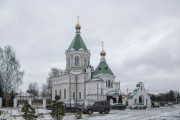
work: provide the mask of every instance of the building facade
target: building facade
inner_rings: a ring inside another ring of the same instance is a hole
[[[129,106],[141,104],[145,105],[150,108],[151,106],[151,101],[150,97],[146,91],[146,90],[142,82],[138,82],[136,86],[136,87],[133,92],[128,98],[128,104]]]
[[[54,99],[56,95],[60,96],[62,101],[66,103],[73,103],[82,104],[86,102],[86,101],[91,102],[89,101],[104,100],[108,100],[112,99],[114,101],[112,102],[117,102],[120,91],[120,84],[117,82],[115,82],[115,76],[108,65],[105,58],[106,54],[103,47],[102,46],[102,51],[100,52],[101,58],[100,57],[100,62],[96,69],[94,71],[94,67],[90,65],[90,59],[91,55],[90,50],[88,50],[80,34],[81,34],[80,31],[81,27],[79,23],[75,26],[76,30],[76,34],[73,40],[68,48],[65,52],[66,56],[66,68],[63,74],[58,77],[56,77],[52,78],[52,99]]]

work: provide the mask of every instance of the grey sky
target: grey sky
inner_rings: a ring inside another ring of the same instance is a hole
[[[51,67],[65,68],[65,51],[69,46],[75,35],[75,26],[77,22],[77,15],[80,15],[81,35],[87,47],[91,52],[91,64],[95,67],[98,65],[100,57],[99,53],[101,49],[101,41],[103,40],[105,44],[106,58],[109,65],[116,76],[116,81],[121,81],[121,90],[125,93],[127,88],[133,90],[137,82],[142,81],[147,89],[151,92],[161,92],[171,90],[169,89],[180,90],[180,80],[180,0],[123,0],[125,1],[117,0],[70,0],[72,1],[64,0],[0,0],[0,46],[10,45],[13,47],[25,73],[22,89],[25,90],[30,82],[38,82],[40,87],[41,84],[46,82],[46,79]]]

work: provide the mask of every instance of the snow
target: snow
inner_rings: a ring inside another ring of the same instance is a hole
[[[109,114],[101,115],[97,112],[95,112],[91,115],[93,116],[85,115],[83,115],[83,120],[180,120],[180,114],[179,116],[180,109],[180,105],[175,105],[177,106],[165,107],[155,108],[151,108],[144,110],[132,110],[128,109],[124,110],[111,110]],[[75,120],[75,118],[73,114],[64,117],[63,120]]]
[[[151,108],[144,110],[132,110],[128,109],[124,110],[111,110],[109,114],[101,115],[97,112],[95,112],[90,116],[86,114],[83,114],[82,116],[82,120],[180,120],[180,114],[179,116],[180,109],[180,105],[173,105],[175,106],[171,106],[156,108]],[[19,116],[15,118],[18,120],[23,120],[22,116],[21,118],[20,115],[21,114],[20,109],[6,108],[1,108],[1,109],[4,113],[4,114],[0,116],[0,119],[5,118],[8,120],[12,120],[16,119],[12,116],[16,115]],[[45,109],[36,109],[36,113],[38,114],[41,113],[46,114],[39,118],[36,120],[53,120],[53,118],[49,115],[50,111]],[[64,116],[63,120],[76,120],[75,117],[75,113],[66,113],[66,116]]]

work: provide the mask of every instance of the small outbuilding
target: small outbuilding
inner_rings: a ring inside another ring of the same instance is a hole
[[[128,105],[130,106],[139,104],[144,105],[148,106],[146,107],[151,107],[151,101],[150,97],[146,91],[146,88],[145,90],[144,86],[142,82],[138,82],[135,89],[134,89],[133,93],[130,94],[130,96],[128,96]]]

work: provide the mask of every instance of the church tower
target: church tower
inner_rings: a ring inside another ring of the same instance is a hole
[[[103,75],[105,75],[114,76],[114,75],[110,68],[106,62],[106,57],[105,59],[106,53],[104,50],[104,42],[102,42],[102,51],[100,53],[101,57],[100,62],[98,66],[95,70],[94,72],[94,76]]]
[[[85,71],[86,67],[89,65],[90,57],[91,56],[90,52],[87,48],[80,34],[81,27],[79,23],[79,15],[78,17],[78,22],[75,27],[76,31],[76,34],[68,49],[67,49],[65,53],[66,55],[66,70],[68,73],[75,72],[81,73]]]
[[[99,65],[98,65],[93,74],[93,77],[96,78],[101,78],[106,83],[106,87],[110,88],[110,90],[113,90],[114,89],[115,81],[115,77],[113,73],[107,63],[106,60],[105,55],[106,57],[106,52],[104,50],[104,42],[102,42],[102,51],[100,53],[101,56]]]

